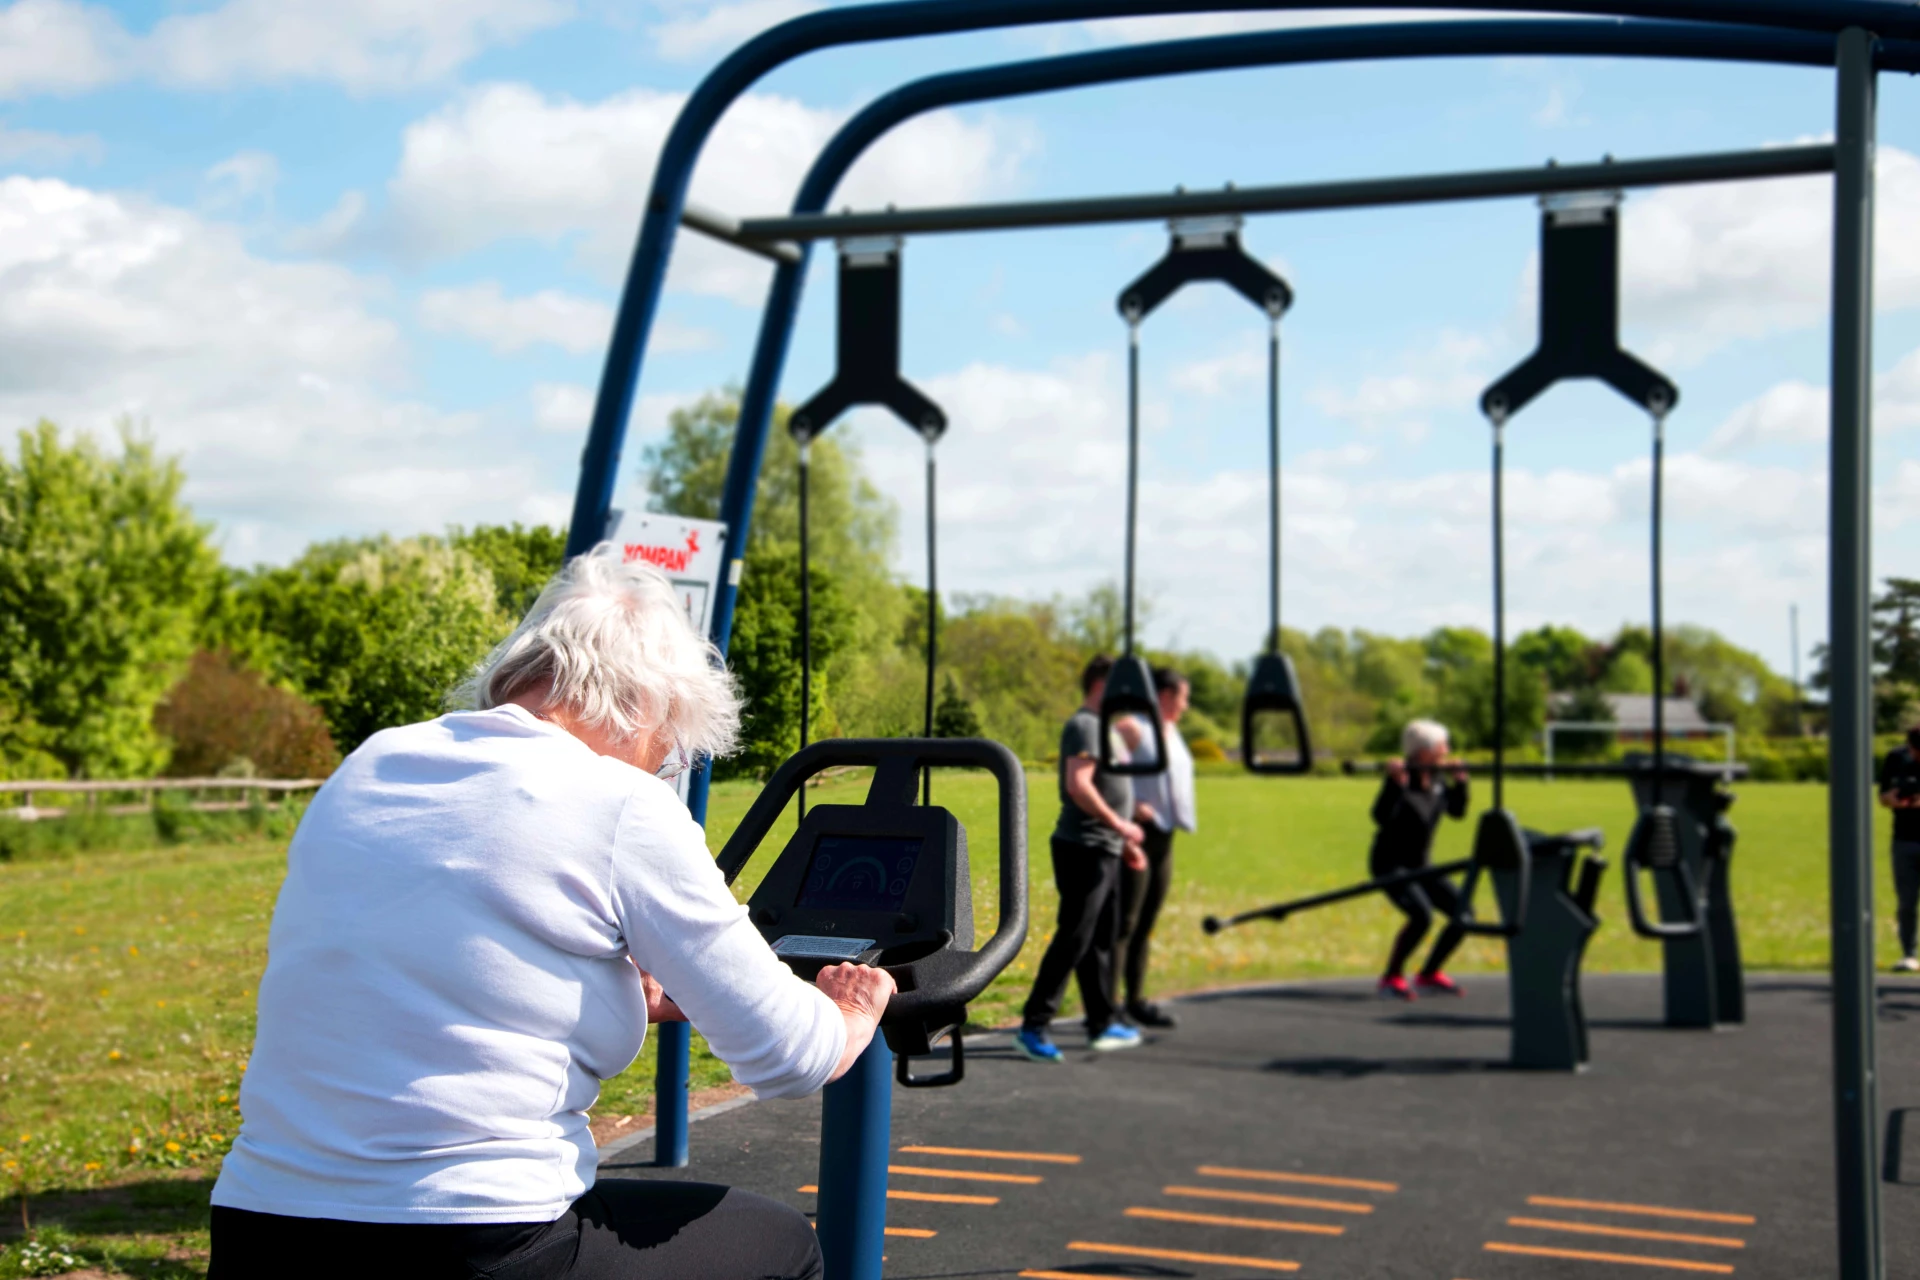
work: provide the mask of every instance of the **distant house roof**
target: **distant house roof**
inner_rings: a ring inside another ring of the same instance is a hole
[[[1653,726],[1654,695],[1611,693],[1604,695],[1611,709],[1617,731],[1627,733],[1650,733]],[[1712,727],[1691,699],[1682,697],[1666,697],[1663,708],[1667,732],[1678,734],[1711,732]],[[1550,703],[1552,713],[1556,719],[1564,717],[1569,695],[1556,695]]]

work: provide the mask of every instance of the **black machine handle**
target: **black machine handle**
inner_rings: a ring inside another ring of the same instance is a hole
[[[1523,932],[1531,898],[1531,844],[1511,812],[1503,809],[1490,809],[1482,814],[1476,830],[1472,857],[1460,894],[1460,915],[1452,922],[1470,936],[1516,937]],[[1516,877],[1514,911],[1510,917],[1498,922],[1476,920],[1473,913],[1473,899],[1483,872],[1497,869],[1511,871]]]
[[[1669,806],[1655,805],[1641,813],[1625,851],[1623,868],[1630,925],[1641,938],[1660,940],[1689,938],[1699,935],[1705,924],[1698,886],[1679,849],[1678,816]],[[1654,875],[1671,875],[1682,907],[1682,919],[1669,922],[1658,919],[1658,911],[1648,914],[1641,885],[1641,871]]]
[[[1290,657],[1283,652],[1261,654],[1256,662],[1243,697],[1241,723],[1241,752],[1245,766],[1251,773],[1271,775],[1303,775],[1312,772],[1313,757],[1308,725],[1296,671]],[[1286,714],[1292,719],[1299,748],[1298,760],[1261,761],[1255,747],[1257,718],[1262,714]]]
[[[1397,872],[1361,883],[1248,911],[1226,918],[1209,915],[1202,920],[1203,930],[1210,935],[1253,920],[1281,921],[1295,913],[1386,890],[1404,884],[1422,882],[1463,872],[1471,868],[1470,858]]]
[[[905,1053],[896,1055],[896,1081],[902,1086],[908,1088],[928,1088],[947,1087],[961,1083],[965,1076],[965,1065],[963,1033],[956,1027],[947,1038],[951,1046],[950,1066],[947,1071],[931,1076],[916,1077],[911,1074],[911,1056]]]
[[[1108,674],[1099,710],[1099,765],[1102,770],[1115,776],[1155,776],[1165,772],[1167,761],[1165,734],[1151,670],[1145,659],[1129,653],[1117,659]],[[1125,760],[1116,756],[1114,740],[1114,720],[1130,715],[1144,720],[1149,728],[1154,750],[1151,759],[1140,758],[1137,751]]]
[[[941,951],[915,962],[913,990],[900,990],[889,1002],[883,1022],[903,1022],[959,1008],[974,998],[1019,954],[1028,928],[1025,773],[1018,759],[1004,744],[984,739],[902,739],[827,739],[804,748],[778,767],[716,859],[729,885],[764,842],[794,796],[809,778],[831,767],[871,767],[876,770],[866,804],[912,806],[919,770],[930,766],[977,767],[993,774],[999,788],[999,919],[995,933],[977,951]]]

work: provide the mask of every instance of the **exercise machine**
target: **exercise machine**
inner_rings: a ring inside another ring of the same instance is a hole
[[[927,571],[925,676],[923,735],[933,737],[938,634],[937,555],[937,445],[949,426],[945,411],[900,374],[902,241],[897,236],[846,238],[839,243],[836,371],[829,383],[789,415],[788,428],[797,446],[801,669],[800,748],[809,744],[811,703],[810,444],[853,406],[872,405],[885,408],[924,440]],[[931,770],[923,772],[923,802],[930,802]],[[804,788],[798,795],[798,810],[804,818],[806,806]]]
[[[1268,397],[1269,497],[1268,552],[1269,622],[1264,652],[1256,658],[1242,703],[1242,759],[1248,769],[1259,774],[1305,774],[1313,768],[1311,742],[1297,672],[1280,645],[1281,567],[1280,406],[1281,321],[1295,299],[1289,283],[1245,250],[1240,238],[1243,220],[1236,215],[1171,221],[1169,248],[1160,260],[1122,290],[1117,303],[1129,334],[1129,489],[1127,595],[1129,653],[1133,590],[1134,497],[1137,481],[1139,327],[1150,313],[1190,282],[1219,281],[1244,297],[1268,317]],[[1128,672],[1122,692],[1116,697],[1112,676],[1107,687],[1116,707],[1132,704],[1138,673]]]
[[[1663,810],[1667,816],[1647,826],[1646,846],[1641,856],[1650,868],[1656,867],[1654,909],[1650,913],[1636,879],[1628,878],[1628,907],[1635,932],[1662,943],[1664,1015],[1668,1026],[1702,1028],[1745,1022],[1743,966],[1730,882],[1731,862],[1737,831],[1725,815],[1737,797],[1722,784],[1734,773],[1724,766],[1669,752],[1659,759],[1637,752],[1622,760],[1642,818]]]
[[[879,1280],[883,1250],[893,1082],[912,1088],[953,1086],[964,1080],[963,1028],[968,1004],[1018,955],[1027,934],[1026,793],[1023,766],[1005,745],[981,739],[837,739],[806,747],[779,766],[717,858],[730,884],[762,846],[805,781],[828,768],[872,767],[872,782],[863,805],[817,804],[805,815],[749,898],[749,916],[775,951],[798,975],[811,980],[826,965],[844,962],[881,965],[899,987],[882,1018],[881,1033],[847,1074],[824,1089],[817,1222],[827,1280]],[[998,923],[992,937],[977,949],[966,831],[949,809],[915,802],[921,772],[936,766],[985,768],[997,782]],[[928,1054],[943,1038],[952,1044],[948,1070],[926,1077],[912,1075],[911,1058]]]
[[[1653,679],[1652,754],[1628,772],[1640,810],[1622,856],[1629,923],[1637,935],[1663,943],[1666,1019],[1669,1026],[1712,1027],[1718,995],[1713,963],[1715,946],[1708,922],[1708,883],[1718,879],[1722,928],[1731,956],[1728,972],[1737,980],[1739,963],[1727,877],[1711,873],[1705,850],[1719,813],[1695,814],[1682,805],[1701,784],[1710,798],[1713,779],[1690,771],[1669,782],[1676,758],[1666,752],[1663,557],[1663,487],[1665,424],[1680,395],[1672,381],[1621,347],[1618,335],[1620,191],[1602,190],[1542,198],[1540,241],[1539,344],[1533,353],[1484,392],[1480,404],[1494,431],[1496,509],[1500,502],[1500,477],[1505,423],[1553,383],[1572,378],[1598,379],[1647,411],[1651,422],[1649,567]],[[1496,684],[1504,678],[1504,634],[1496,634]],[[1647,911],[1642,880],[1654,882],[1657,911]],[[1497,737],[1495,786],[1499,786],[1502,745]]]
[[[1595,854],[1604,846],[1604,833],[1594,828],[1554,835],[1523,829],[1502,809],[1483,814],[1470,857],[1405,871],[1222,918],[1208,915],[1201,923],[1208,934],[1255,920],[1281,922],[1296,914],[1409,884],[1462,875],[1460,914],[1448,917],[1470,935],[1502,937],[1506,944],[1510,1007],[1510,1065],[1525,1069],[1578,1070],[1589,1058],[1587,1026],[1579,988],[1579,969],[1589,939],[1599,924],[1592,910],[1606,863]],[[1476,920],[1472,903],[1482,876],[1489,880],[1501,918],[1497,922]]]

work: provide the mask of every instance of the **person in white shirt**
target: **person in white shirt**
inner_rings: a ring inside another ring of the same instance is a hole
[[[1152,672],[1166,744],[1166,768],[1162,773],[1135,778],[1135,818],[1144,832],[1145,867],[1127,870],[1123,881],[1121,931],[1116,962],[1124,983],[1125,1016],[1140,1027],[1171,1028],[1177,1024],[1173,1014],[1144,997],[1150,937],[1170,886],[1174,831],[1194,832],[1196,825],[1193,757],[1176,727],[1190,704],[1190,682],[1179,670],[1160,666]]]
[[[721,1280],[819,1276],[820,1255],[807,1219],[778,1202],[715,1185],[632,1180],[598,1181],[588,1114],[602,1083],[635,1060],[650,1022],[689,1019],[740,1081],[762,1097],[804,1096],[845,1072],[869,1043],[894,985],[881,969],[833,966],[808,985],[777,959],[738,905],[669,781],[695,757],[725,753],[737,739],[740,700],[712,645],[694,632],[667,577],[606,545],[569,563],[466,687],[471,709],[372,735],[316,794],[292,841],[260,988],[257,1035],[240,1094],[243,1123],[213,1191],[211,1280],[350,1275],[523,1279],[700,1276]]]

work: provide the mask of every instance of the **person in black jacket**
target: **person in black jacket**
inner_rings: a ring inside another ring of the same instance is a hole
[[[1469,792],[1465,765],[1450,758],[1448,730],[1432,720],[1414,720],[1403,730],[1403,759],[1390,761],[1371,813],[1377,828],[1369,854],[1369,874],[1376,878],[1427,866],[1433,835],[1443,815],[1461,819],[1468,812]],[[1418,994],[1461,994],[1461,987],[1443,972],[1442,966],[1465,936],[1455,919],[1461,911],[1457,889],[1444,877],[1399,884],[1384,892],[1408,918],[1393,942],[1387,966],[1378,988],[1383,997],[1411,1000]],[[1411,986],[1404,975],[1406,964],[1430,928],[1436,908],[1450,918]]]
[[[1920,723],[1908,729],[1906,745],[1890,750],[1882,764],[1877,784],[1880,802],[1894,813],[1891,852],[1897,903],[1896,917],[1902,956],[1894,967],[1897,972],[1920,972],[1920,959],[1916,959],[1916,944],[1920,936],[1920,858]]]

